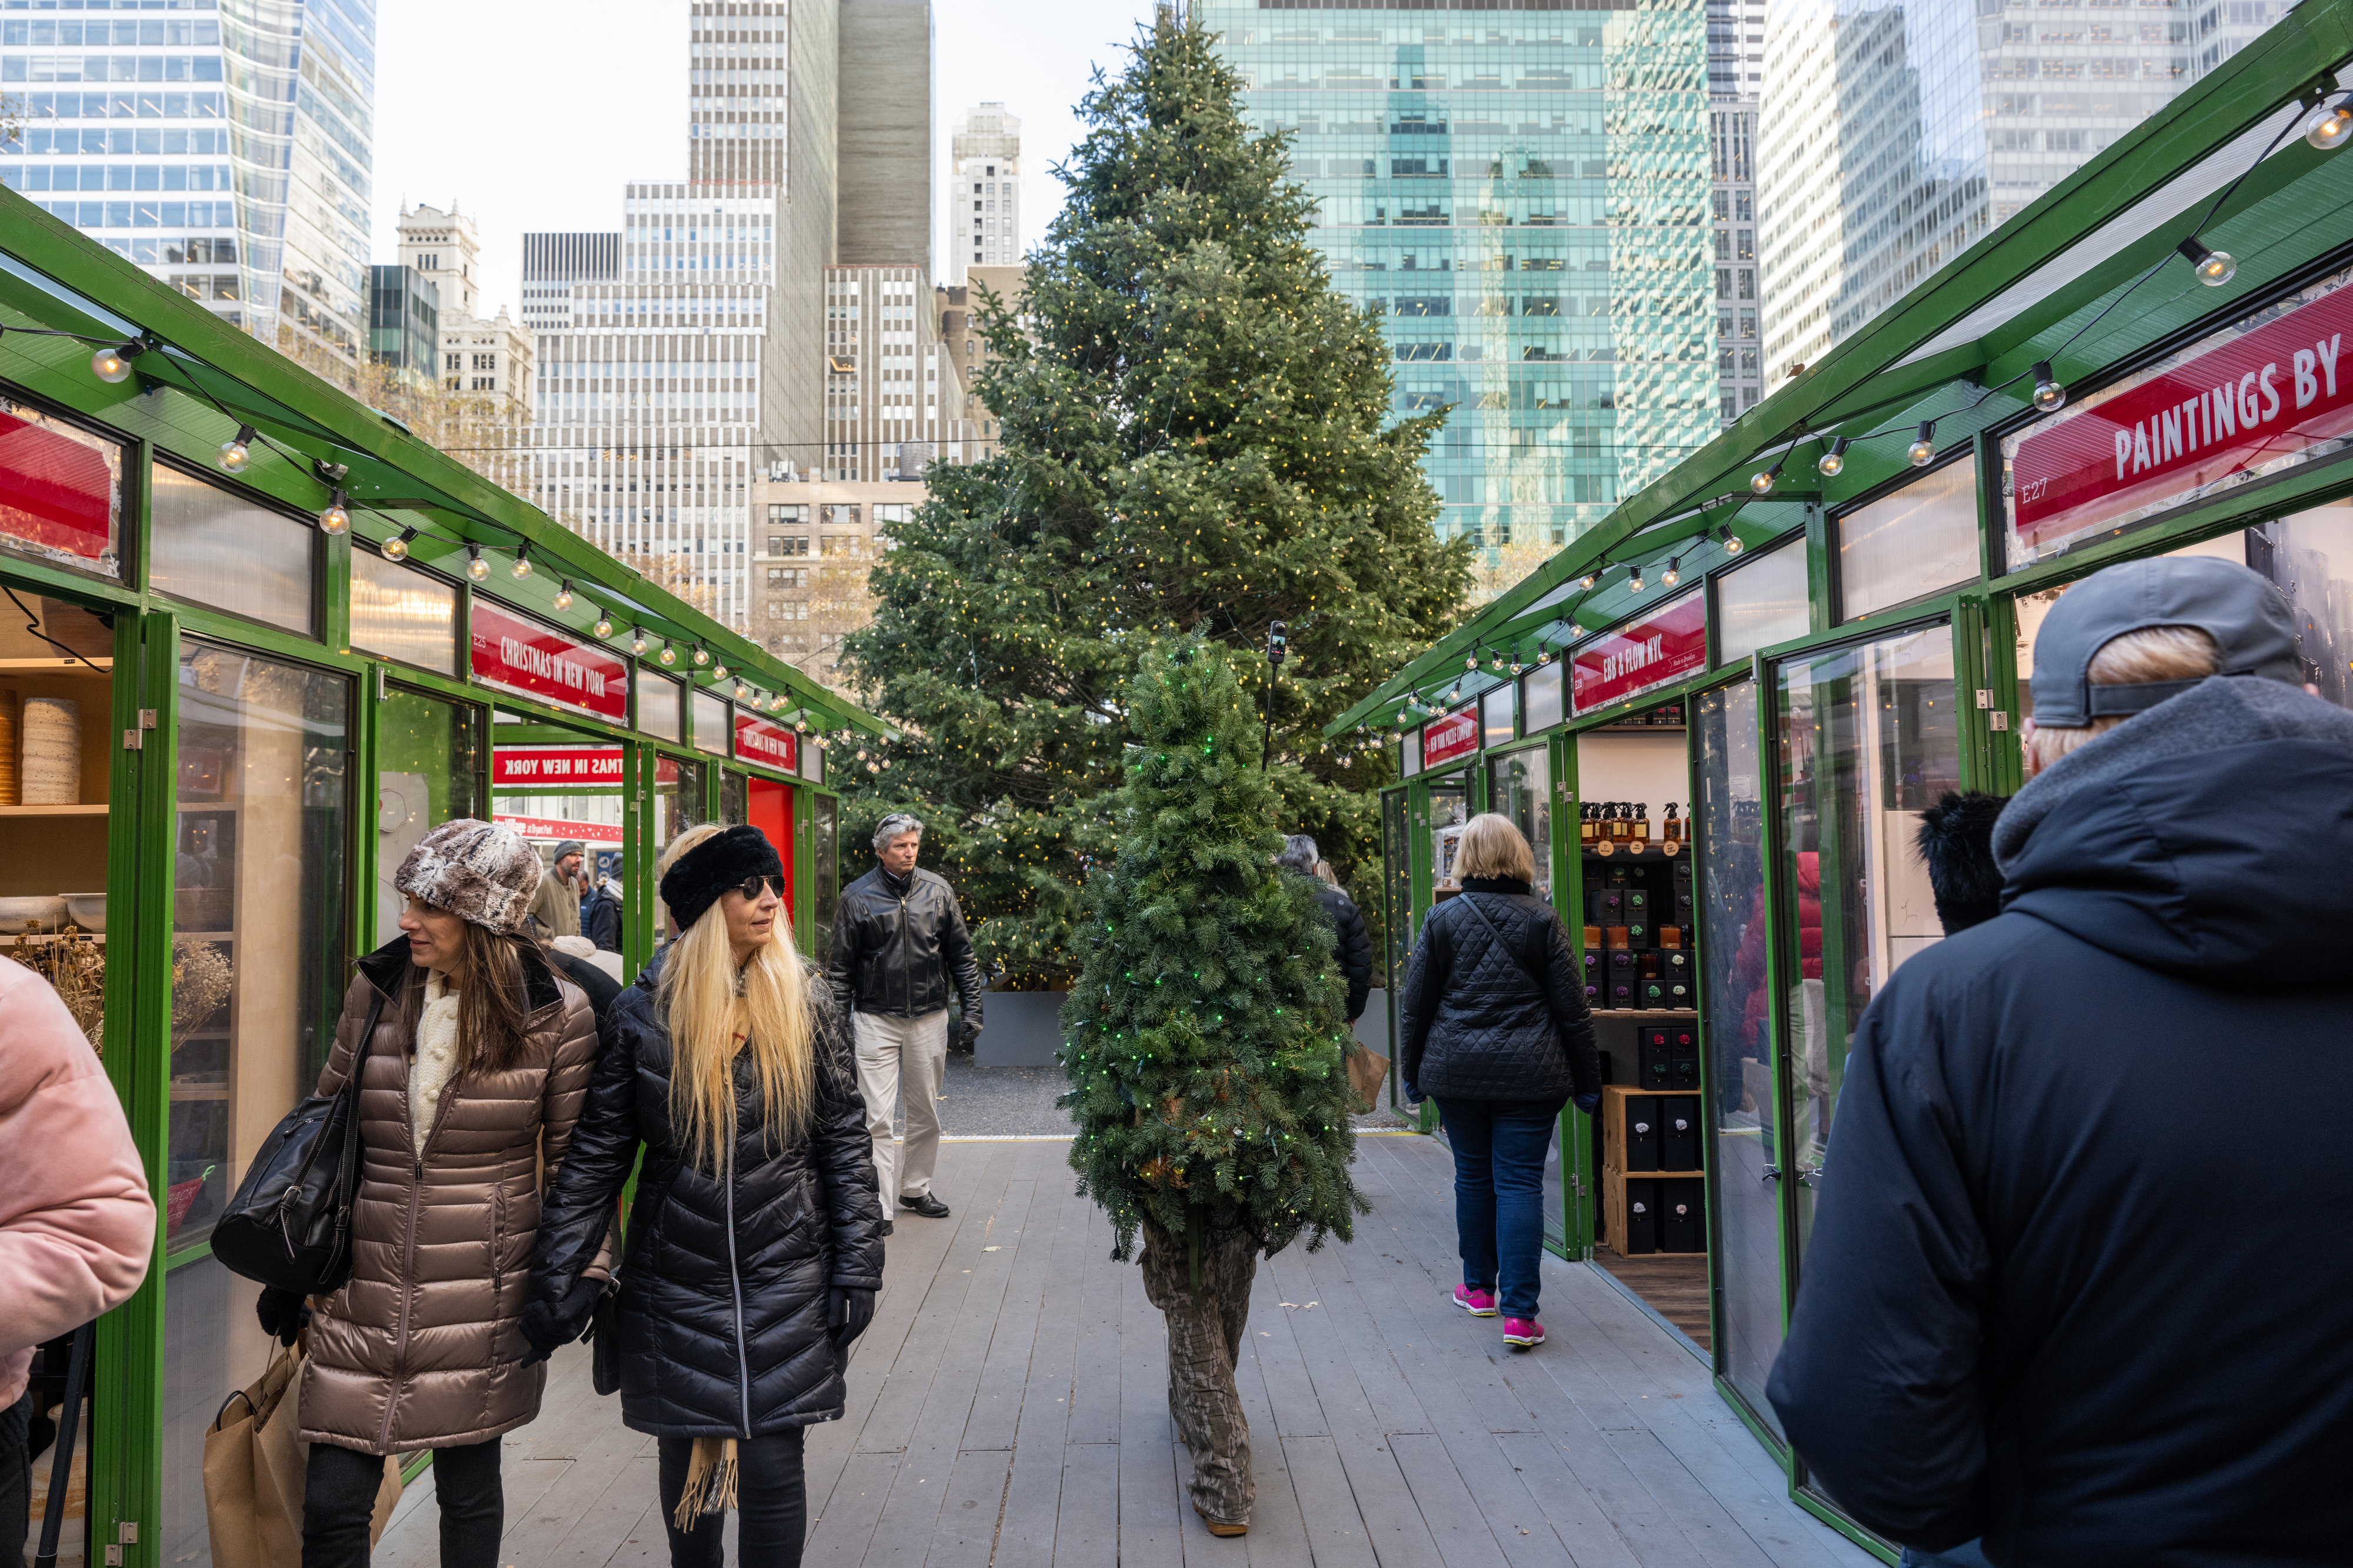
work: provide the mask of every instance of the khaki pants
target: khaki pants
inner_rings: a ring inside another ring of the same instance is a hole
[[[858,1070],[884,1217],[896,1212],[895,1195],[916,1197],[930,1193],[941,1130],[938,1108],[945,1061],[947,1013],[944,1010],[911,1019],[858,1012],[853,1015]],[[892,1143],[893,1110],[904,1093],[906,1132],[902,1148]]]
[[[1195,1465],[1189,1492],[1195,1507],[1218,1523],[1248,1523],[1255,1497],[1248,1429],[1238,1394],[1234,1370],[1243,1338],[1258,1248],[1249,1232],[1239,1228],[1206,1231],[1200,1252],[1201,1287],[1198,1307],[1192,1290],[1186,1237],[1146,1224],[1141,1261],[1147,1299],[1166,1315],[1168,1337],[1170,1411]]]

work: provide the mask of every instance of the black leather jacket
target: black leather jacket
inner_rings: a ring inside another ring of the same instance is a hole
[[[951,974],[966,1023],[976,1026],[982,1022],[982,982],[960,907],[944,879],[917,867],[912,873],[905,896],[894,891],[879,866],[841,891],[836,916],[828,976],[840,1010],[913,1018],[946,1009]]]

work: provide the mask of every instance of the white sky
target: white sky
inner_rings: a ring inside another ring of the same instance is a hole
[[[400,205],[455,203],[475,217],[483,246],[478,302],[486,316],[519,304],[522,232],[617,229],[623,183],[685,177],[688,13],[682,0],[383,0],[378,11],[373,260],[395,260]],[[1064,157],[1080,132],[1072,110],[1096,62],[1112,69],[1152,0],[1029,0],[1017,6],[977,0],[934,0],[934,227],[951,127],[967,106],[1000,99],[1023,123],[1023,244],[1033,245],[1060,201],[1060,186],[1046,171]]]

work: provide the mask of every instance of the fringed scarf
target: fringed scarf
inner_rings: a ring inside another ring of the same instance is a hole
[[[672,1520],[681,1532],[691,1531],[702,1517],[723,1512],[737,1507],[738,1463],[738,1438],[702,1436],[693,1440],[687,1478]]]

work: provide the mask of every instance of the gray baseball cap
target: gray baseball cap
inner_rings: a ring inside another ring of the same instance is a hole
[[[2145,559],[2104,569],[2069,589],[2051,610],[2036,636],[2032,685],[2035,722],[2043,727],[2081,728],[2100,716],[2137,714],[2200,683],[2196,680],[2094,686],[2088,680],[2088,667],[2103,646],[2126,633],[2157,626],[2190,626],[2208,632],[2220,649],[2220,675],[2255,675],[2295,685],[2303,679],[2293,616],[2284,597],[2272,583],[2244,565],[2216,556]]]

